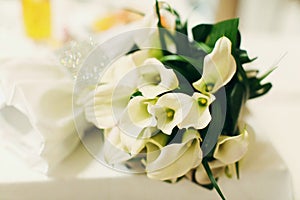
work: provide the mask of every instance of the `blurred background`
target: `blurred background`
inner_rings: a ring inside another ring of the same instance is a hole
[[[96,21],[114,9],[120,8],[124,6],[130,7],[147,12],[147,8],[154,2],[151,0],[143,1],[143,6],[136,0],[106,1],[108,0],[13,0],[0,0],[0,34],[3,41],[7,32],[16,36],[20,36],[20,34],[25,32],[24,27],[27,28],[31,26],[29,22],[32,17],[40,18],[40,21],[44,20],[44,23],[49,23],[51,27],[44,27],[44,34],[50,30],[52,38],[59,40],[64,40],[67,34],[72,34],[77,37],[87,37],[86,32],[95,30],[94,26]],[[185,1],[175,0],[167,0],[179,10],[182,16],[188,18],[197,18],[197,22],[213,22],[235,17],[239,17],[241,21],[240,28],[243,32],[262,34],[298,35],[300,31],[300,26],[296,25],[300,18],[300,1],[296,0],[266,0],[262,1],[256,0],[189,0]],[[35,4],[41,4],[37,12],[31,2],[40,2]],[[40,22],[34,21],[35,25]]]

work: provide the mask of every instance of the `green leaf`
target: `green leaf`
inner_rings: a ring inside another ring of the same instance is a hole
[[[207,161],[205,160],[207,159],[203,159],[202,164],[211,182],[213,186],[216,190],[222,199],[222,200],[226,200],[226,199],[218,185],[216,180],[213,175],[209,165]]]
[[[196,42],[196,46],[201,49],[207,53],[209,53],[214,49],[210,47],[209,46],[202,42],[198,42],[197,44]]]
[[[250,59],[248,55],[246,50],[237,49],[236,52],[239,58],[241,64],[249,63],[257,59],[257,57]]]
[[[136,91],[131,95],[130,99],[131,99],[138,96],[142,96],[142,93],[140,91]]]
[[[213,27],[213,25],[209,24],[202,24],[198,25],[192,28],[192,32],[194,40],[201,43],[205,43],[208,36],[210,34]]]
[[[277,70],[277,66],[275,67],[274,67],[268,71],[258,79],[261,81],[263,80],[270,75],[276,68]]]
[[[162,62],[177,61],[184,62],[190,64],[195,67],[196,67],[199,72],[202,72],[203,70],[203,60],[199,60],[185,56],[179,55],[168,55],[163,57],[159,60]]]
[[[240,82],[236,82],[229,94],[228,98],[227,96],[228,104],[227,113],[226,117],[226,121],[225,123],[227,126],[227,130],[226,130],[229,135],[235,135],[237,131],[239,118],[242,108],[245,103],[247,99],[246,98],[245,86],[241,83]],[[230,127],[228,127],[229,124]]]
[[[259,97],[265,94],[270,91],[271,87],[272,89],[272,85],[271,83],[267,83],[263,85],[258,86],[260,87],[255,88],[255,90],[250,92],[250,98],[248,99],[251,99]]]
[[[236,44],[236,48],[240,48],[241,42],[241,34],[239,30],[238,29],[237,35],[236,39],[237,37],[236,41],[237,39]]]
[[[212,49],[214,46],[216,42],[220,37],[225,36],[231,40],[233,48],[232,49],[233,53],[235,51],[235,47],[239,46],[240,44],[240,37],[241,39],[238,29],[239,20],[240,19],[236,18],[234,19],[226,20],[213,25],[209,24],[201,24],[194,27],[192,29],[193,36],[194,40],[200,43],[204,43]]]
[[[205,42],[208,46],[214,47],[214,46],[216,42],[220,37],[225,36],[231,40],[232,44],[232,49],[234,52],[237,42],[238,29],[239,19],[235,18],[237,19],[232,19],[224,21],[218,23],[213,26],[211,31]]]
[[[203,66],[203,60],[197,60],[186,56],[172,55],[169,55],[162,57],[160,60],[163,64],[172,69],[178,72],[186,78],[189,82],[191,84],[196,81],[200,79],[201,77],[202,70]]]

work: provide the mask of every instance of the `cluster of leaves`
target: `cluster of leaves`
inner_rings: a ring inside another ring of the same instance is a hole
[[[222,113],[226,113],[224,124],[221,134],[223,135],[232,136],[239,135],[240,131],[238,123],[241,112],[246,101],[266,94],[272,87],[272,83],[262,83],[263,79],[268,76],[271,71],[261,77],[258,77],[258,70],[247,70],[242,66],[255,60],[249,58],[247,52],[240,47],[241,41],[241,35],[238,29],[239,19],[232,19],[213,24],[201,24],[192,28],[192,35],[194,40],[192,43],[186,36],[188,35],[187,22],[182,23],[179,14],[171,8],[166,8],[170,12],[177,16],[176,23],[176,32],[174,36],[167,30],[163,28],[159,21],[158,25],[162,47],[163,49],[167,49],[166,44],[166,37],[170,37],[176,45],[177,54],[173,54],[167,51],[164,51],[164,55],[160,60],[166,65],[173,69],[187,80],[191,84],[201,78],[201,74],[203,70],[203,61],[205,56],[212,51],[216,42],[220,37],[225,36],[231,40],[232,44],[232,54],[235,59],[237,67],[237,71],[231,81],[225,86],[226,96],[226,110]],[[211,189],[215,188],[221,197],[225,199],[214,177],[208,164],[209,161],[213,160],[214,147],[213,150],[207,155],[203,159],[202,163],[212,183],[206,187]],[[208,130],[204,129],[199,132],[204,139]],[[183,83],[181,83],[181,92],[188,93]],[[211,123],[218,123],[219,117],[213,117]],[[239,166],[236,162],[236,167],[237,177],[239,177]],[[160,20],[160,14],[157,2],[157,13]],[[218,104],[218,97],[213,104]]]

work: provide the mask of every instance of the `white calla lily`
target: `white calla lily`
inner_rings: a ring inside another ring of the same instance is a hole
[[[150,107],[150,106],[155,104],[156,100],[154,99],[148,99],[142,96],[136,96],[130,100],[126,109],[123,113],[118,124],[118,127],[125,133],[130,136],[135,137],[141,137],[140,134],[142,130],[148,127],[155,127],[156,125],[156,121],[155,117],[151,114],[149,113]]]
[[[231,164],[236,162],[243,158],[248,150],[249,140],[248,132],[246,130],[241,134],[237,136],[231,136],[233,137],[227,136],[220,136],[218,140],[216,148],[214,154],[214,158],[225,164]]]
[[[210,122],[211,120],[211,116],[209,110],[209,105],[214,101],[215,97],[212,95],[206,95],[199,93],[194,93],[192,97],[191,108],[188,114],[178,126],[180,129],[184,128],[188,128],[192,127],[196,129],[202,129],[206,127]]]
[[[161,149],[152,144],[147,144],[147,157],[146,166],[147,176],[150,178],[160,180],[175,180],[180,177],[185,175],[187,172],[201,164],[202,158],[202,152],[200,146],[200,134],[196,130],[192,129],[188,129],[184,134],[182,139],[182,143],[176,144],[171,144],[166,146]]]
[[[203,93],[214,93],[223,86],[227,84],[232,78],[236,71],[236,63],[234,58],[231,54],[231,41],[226,37],[224,36],[218,39],[212,52],[206,56],[205,56],[204,60],[203,69],[203,73],[201,79],[193,83],[194,88]]]
[[[137,156],[146,146],[146,144],[151,144],[155,145],[159,149],[163,147],[166,143],[168,138],[165,134],[159,133],[155,127],[146,128],[141,132],[142,136],[137,138],[136,137],[132,137],[123,132],[119,127],[115,127],[104,130],[105,144],[103,152],[104,152],[104,157],[106,162],[110,164],[114,164],[121,163],[128,160],[133,157]]]
[[[92,123],[96,126],[101,129],[111,128],[117,124],[129,101],[131,96],[135,90],[135,87],[125,86],[120,85],[116,87],[114,84],[104,84],[98,86],[95,91],[94,97],[85,105],[85,111],[87,120]]]
[[[150,58],[152,59],[147,59],[138,69],[140,77],[139,87],[138,89],[142,92],[143,96],[147,97],[148,98],[154,98],[160,94],[169,91],[176,89],[178,87],[179,83],[176,75],[172,69],[167,69],[161,62],[154,58]]]
[[[185,118],[190,110],[191,108],[192,102],[192,98],[188,95],[181,93],[167,93],[160,97],[159,98],[156,103],[151,109],[150,112],[156,117],[157,121],[157,128],[158,128],[164,133],[168,135],[172,133],[173,128],[180,124]]]
[[[111,108],[111,102],[112,94],[113,90],[111,85],[105,84],[107,85],[102,85],[101,87],[97,87],[96,91],[95,92],[96,94],[93,99],[94,94],[90,94],[90,96],[92,96],[88,102],[85,106],[85,113],[87,121],[88,121],[96,125],[99,129],[113,127],[115,123],[113,116],[113,112]]]

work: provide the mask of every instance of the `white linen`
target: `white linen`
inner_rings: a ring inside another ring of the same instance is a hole
[[[76,130],[72,108],[72,95],[74,82],[68,72],[60,65],[50,59],[34,58],[36,59],[24,59],[8,60],[0,64],[0,86],[4,100],[0,113],[2,118],[1,123],[1,140],[8,146],[19,154],[31,165],[39,170],[46,172],[56,165],[73,151],[80,141]],[[83,117],[83,113],[82,114],[74,117]],[[82,133],[81,129],[78,133]]]

